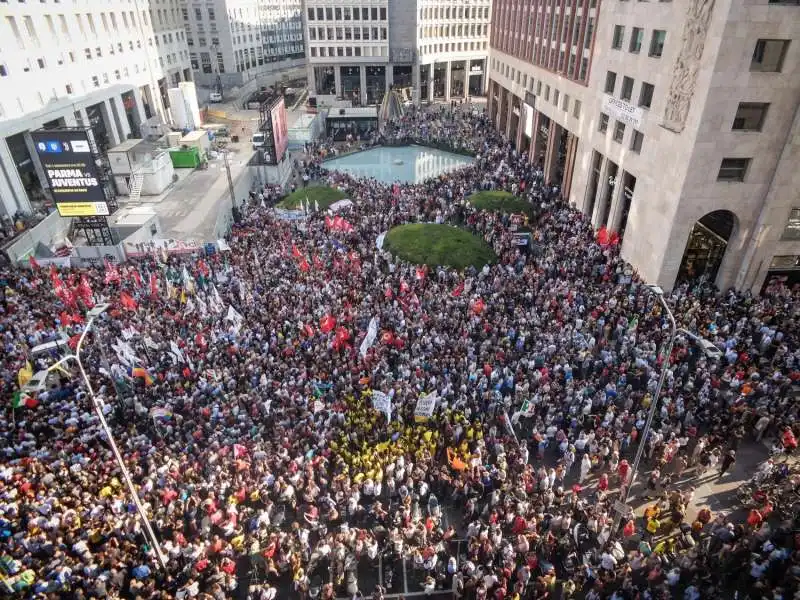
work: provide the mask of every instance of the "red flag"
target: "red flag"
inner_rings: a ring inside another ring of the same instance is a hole
[[[310,269],[309,263],[304,256],[301,261],[299,263],[299,267],[302,272],[308,272]]]
[[[105,272],[104,283],[108,284],[112,282],[120,282],[121,279],[118,268],[115,264],[111,263],[108,259],[104,259],[105,267]]]
[[[207,345],[207,342],[205,337],[203,333],[199,333],[195,335],[195,343],[198,347],[202,349],[206,349]]]
[[[320,259],[319,260],[318,256],[314,255],[312,258],[312,261],[315,268],[319,270],[324,270],[324,265]]]
[[[336,216],[333,220],[333,224],[332,226],[334,230],[342,230],[344,225],[344,219],[340,216]]]
[[[301,258],[302,254],[299,250],[295,244],[292,244],[292,256],[295,258]]]
[[[76,334],[76,335],[71,336],[68,341],[68,345],[73,351],[76,350],[80,339],[80,334]]]
[[[325,226],[328,230],[333,228],[333,221],[330,216],[325,215]]]
[[[320,321],[320,330],[324,333],[328,333],[333,330],[336,324],[336,319],[332,316],[330,314],[326,314]]]
[[[473,312],[477,315],[479,315],[483,312],[485,308],[485,304],[483,300],[479,298],[479,299],[474,302],[472,308]]]
[[[150,293],[153,298],[158,296],[158,277],[154,273],[150,275],[149,288],[150,286]]]
[[[417,267],[415,273],[416,279],[419,281],[424,281],[425,277],[426,277],[427,267],[423,266],[424,267]]]
[[[135,283],[138,288],[142,287],[143,280],[137,268],[132,268],[131,272],[131,276]]]
[[[49,269],[49,275],[55,287],[55,281],[59,278],[58,273],[54,265],[51,262]]]
[[[38,263],[33,255],[32,255],[30,256],[29,257],[29,263],[32,270],[38,270],[40,267],[39,263]]]
[[[618,233],[616,232],[612,232],[609,239],[609,244],[613,246],[619,244],[620,238]]]
[[[248,454],[247,448],[245,446],[238,444],[234,444],[233,449],[234,459],[238,459]]]
[[[381,341],[386,344],[392,344],[394,341],[394,336],[392,332],[390,331],[386,331],[382,334],[381,339]]]
[[[90,285],[88,279],[85,274],[81,274],[80,282],[76,290],[78,295],[83,302],[86,307],[89,308],[93,307],[93,293]]]
[[[385,298],[390,300],[393,299],[393,295],[394,295],[392,290],[390,286],[385,289],[384,296]]]
[[[210,271],[209,268],[203,259],[200,259],[197,264],[197,267],[199,271],[204,277],[208,277]]]
[[[138,306],[135,300],[131,295],[126,292],[121,292],[120,297],[120,304],[125,308],[132,311],[136,310]]]
[[[607,246],[609,242],[609,236],[607,228],[604,226],[598,230],[596,238],[597,242],[602,246]]]
[[[463,292],[465,287],[465,283],[463,280],[457,287],[452,290],[451,295],[453,297],[459,297]]]
[[[410,286],[404,281],[406,280],[401,280],[400,285],[400,293],[403,294],[408,292],[410,288]]]

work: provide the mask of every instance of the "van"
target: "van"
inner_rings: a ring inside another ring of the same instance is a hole
[[[265,134],[262,132],[257,132],[253,134],[251,139],[252,145],[253,150],[256,150],[265,146],[265,142],[266,138]]]
[[[57,359],[69,354],[71,350],[68,343],[68,338],[62,336],[62,338],[35,346],[30,352],[30,358],[35,361],[41,358],[53,358]]]
[[[223,97],[221,92],[217,91],[211,91],[209,97],[210,102],[215,103],[219,103],[223,101]]]
[[[45,391],[50,391],[59,387],[59,373],[51,372],[45,369],[37,372],[33,375],[31,379],[22,386],[21,391],[28,394],[35,396]]]

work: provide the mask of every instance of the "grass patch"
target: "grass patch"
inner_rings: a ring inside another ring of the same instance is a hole
[[[524,214],[531,215],[533,207],[530,203],[515,196],[509,192],[501,191],[480,191],[469,196],[469,202],[478,209],[495,212],[514,214]]]
[[[461,270],[471,265],[480,269],[486,264],[496,262],[496,255],[489,245],[481,238],[459,228],[447,225],[418,223],[401,225],[390,230],[385,239],[384,248],[410,262],[417,264],[424,264],[432,267],[442,265],[452,267]]]
[[[325,186],[310,186],[312,187],[301,188],[286,196],[277,206],[284,209],[293,209],[298,208],[301,198],[304,202],[307,196],[313,210],[315,199],[319,205],[320,210],[326,210],[331,204],[348,197],[345,193],[337,189]]]

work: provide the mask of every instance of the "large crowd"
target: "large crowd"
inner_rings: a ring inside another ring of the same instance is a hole
[[[121,265],[89,269],[4,269],[0,312],[2,398],[18,398],[19,375],[51,365],[54,357],[30,358],[32,347],[63,335],[75,343],[91,304],[109,303],[82,347],[83,362],[166,559],[162,569],[91,404],[87,387],[74,369],[53,372],[60,382],[6,414],[0,425],[0,575],[7,590],[31,598],[380,598],[404,589],[464,599],[797,598],[800,564],[795,520],[760,507],[741,521],[693,504],[692,485],[733,469],[741,454],[765,449],[764,439],[792,448],[798,405],[792,392],[800,371],[794,294],[777,286],[760,297],[683,283],[666,296],[680,326],[719,347],[723,357],[713,361],[685,336],[664,356],[669,327],[659,303],[620,257],[617,246],[599,244],[591,226],[527,158],[503,138],[479,110],[412,111],[389,125],[369,143],[429,143],[475,154],[475,164],[416,185],[389,185],[325,170],[321,150],[310,146],[303,179],[340,188],[355,204],[342,215],[350,227],[333,228],[323,211],[298,220],[281,220],[272,208],[280,193],[269,188],[253,193],[225,249],[209,254],[171,255],[157,250]],[[499,257],[496,264],[463,272],[408,264],[375,246],[380,234],[401,223],[433,221],[461,225],[487,240]],[[511,216],[474,210],[466,198],[478,189],[505,189],[529,201],[530,248],[518,246]],[[633,454],[645,443],[643,466],[633,493],[647,499],[644,517],[613,512],[620,488],[630,485]],[[437,398],[431,417],[414,416],[419,398]],[[648,409],[658,403],[651,435],[641,440]],[[381,570],[367,589],[358,574]],[[653,397],[663,368],[668,372],[660,398]],[[373,344],[362,344],[372,323],[378,327]]]

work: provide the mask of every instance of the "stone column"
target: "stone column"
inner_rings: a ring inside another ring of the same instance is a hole
[[[121,135],[114,118],[110,102],[107,100],[103,100],[101,107],[101,114],[107,130],[112,147],[121,143],[124,139]]]
[[[318,92],[316,85],[315,68],[310,64],[306,68],[307,74],[307,84],[309,92],[309,95],[313,95],[315,96]]]
[[[392,86],[393,84],[393,64],[387,64],[385,68],[385,89],[387,93]]]
[[[109,101],[114,104],[110,107],[120,128],[120,134],[123,140],[127,140],[131,132],[124,106],[120,95],[116,95]]]
[[[624,187],[625,173],[618,169],[616,179],[616,184],[613,189],[609,219],[607,226],[609,232],[619,232],[623,211],[625,201],[624,196]]]
[[[343,97],[342,95],[341,67],[336,65],[334,68],[335,90],[335,94],[337,98]],[[363,71],[363,66],[361,68]]]
[[[523,119],[523,107],[520,103],[520,115],[517,122],[517,126],[515,138],[515,148],[519,151],[522,145],[523,138],[525,126]]]
[[[560,135],[560,131],[561,127],[556,123],[554,119],[551,119],[548,136],[547,145],[544,162],[544,182],[547,184],[551,184],[550,179],[553,173],[556,162],[558,158],[558,142]]]
[[[597,188],[595,191],[595,199],[594,208],[592,216],[592,225],[594,229],[598,229],[603,225],[600,221],[605,210],[605,205],[608,200],[606,192],[608,185],[608,174],[610,162],[608,158],[603,157]]]
[[[539,133],[540,113],[537,109],[534,108],[532,127],[532,134],[528,158],[530,163],[535,164],[537,157],[536,157]]]
[[[433,102],[434,96],[434,78],[435,62],[429,65],[428,76],[428,99],[427,97],[428,102]]]
[[[141,125],[146,119],[146,114],[144,110],[144,103],[141,91],[139,87],[133,87],[134,109],[134,120],[138,121],[138,125],[141,129]]]
[[[511,139],[511,122],[513,115],[513,103],[514,95],[510,90],[506,90],[506,111],[505,134],[507,138]]]
[[[490,81],[489,88],[489,93],[487,99],[487,113],[491,120],[492,110],[494,104],[493,95],[494,97],[492,86],[493,88],[493,82]]]
[[[445,101],[449,102],[451,94],[451,80],[452,74],[451,65],[451,61],[448,60],[446,63],[446,68],[445,91]]]
[[[362,106],[366,106],[367,102],[367,83],[366,72],[367,66],[361,64],[360,69],[360,97]]]
[[[32,208],[26,192],[23,186],[16,167],[16,163],[11,153],[4,136],[0,136],[0,162],[4,167],[5,172],[8,174],[8,178],[0,177],[0,203],[4,208],[6,213],[12,218],[18,211],[24,213],[28,214],[32,212]],[[35,164],[39,164],[37,155],[35,152],[30,155]],[[45,186],[45,180],[41,180]]]
[[[571,189],[573,171],[578,141],[574,134],[567,132],[567,148],[564,172],[561,184],[562,194],[565,198],[569,197]]]
[[[412,68],[412,98],[416,106],[421,102],[421,66],[418,64],[414,64]]]

